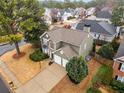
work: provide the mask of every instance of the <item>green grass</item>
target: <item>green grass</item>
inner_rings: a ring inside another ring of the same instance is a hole
[[[87,93],[102,93],[100,90],[92,87],[91,87],[87,89]]]
[[[100,83],[100,84],[103,83],[101,84],[109,85],[112,79],[113,71],[112,67],[106,65],[102,65],[99,69],[95,76],[93,77],[92,82],[93,84]]]
[[[4,36],[7,35],[7,32],[3,31],[0,31],[0,36]]]

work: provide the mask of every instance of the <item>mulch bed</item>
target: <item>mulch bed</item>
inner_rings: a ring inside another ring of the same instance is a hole
[[[25,56],[25,52],[22,52],[18,55],[17,53],[13,55],[14,60],[15,59],[18,59],[24,56]]]

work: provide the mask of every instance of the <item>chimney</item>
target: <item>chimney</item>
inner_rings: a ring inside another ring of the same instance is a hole
[[[90,25],[86,24],[85,23],[83,30],[83,31],[88,32],[90,32],[91,28]]]

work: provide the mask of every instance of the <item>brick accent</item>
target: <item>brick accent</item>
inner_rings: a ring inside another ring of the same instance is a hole
[[[124,77],[124,72],[123,72],[118,69],[120,64],[119,62],[114,62],[113,68],[114,72],[113,76],[114,74],[114,78],[117,74],[118,75],[122,77]]]

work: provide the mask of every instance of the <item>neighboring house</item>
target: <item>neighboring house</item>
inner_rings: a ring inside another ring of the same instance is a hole
[[[89,33],[95,38],[93,39],[100,40],[110,42],[116,37],[117,37],[120,31],[120,28],[119,27],[115,27],[114,25],[107,23],[109,22],[103,22],[105,21],[101,22],[94,20],[84,20],[78,23],[74,26],[71,28],[76,29],[80,31],[85,31],[85,29],[86,27],[84,26],[89,25],[90,32]]]
[[[51,23],[52,25],[53,21],[58,21],[59,18],[58,13],[58,9],[54,8],[45,8],[44,19],[46,23],[50,25]]]
[[[74,15],[74,9],[67,8],[69,9],[60,9],[58,13],[58,16],[60,16],[62,21],[64,21],[68,20],[69,17],[73,17]]]
[[[82,7],[78,8],[76,8],[74,12],[74,14],[75,18],[81,19],[86,17],[86,9]]]
[[[94,15],[96,11],[96,8],[95,7],[91,7],[86,10],[86,15],[89,16]]]
[[[101,21],[105,21],[109,23],[111,23],[112,13],[111,11],[105,10],[100,10],[102,11],[97,11],[95,15],[92,15],[87,18],[87,19],[92,20]]]
[[[123,39],[118,50],[116,55],[114,59],[114,63],[113,67],[114,71],[114,76],[116,80],[121,80],[119,81],[124,82],[124,39]]]
[[[106,21],[110,22],[110,21],[112,17],[112,11],[106,10],[100,10],[102,11],[98,11],[96,14],[96,18],[102,21]]]
[[[41,34],[40,40],[41,38],[41,43],[43,52],[48,54],[54,61],[55,62],[63,66],[64,67],[65,67],[69,59],[75,56],[81,56],[85,57],[91,52],[93,43],[93,39],[91,35],[90,35],[86,32],[80,32],[70,29],[61,28],[57,28],[57,29],[47,32],[45,32],[42,36]]]

